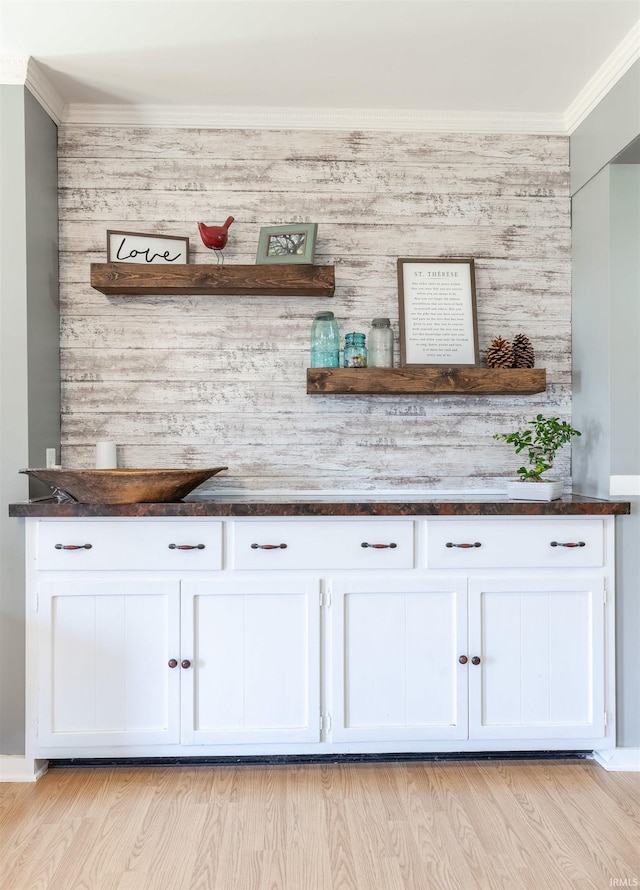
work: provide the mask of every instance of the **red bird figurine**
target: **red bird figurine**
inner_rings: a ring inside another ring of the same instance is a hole
[[[208,248],[213,249],[216,253],[219,263],[221,258],[224,263],[224,258],[221,252],[227,243],[229,226],[234,222],[234,217],[230,216],[222,226],[208,226],[201,222],[197,224],[203,244]]]

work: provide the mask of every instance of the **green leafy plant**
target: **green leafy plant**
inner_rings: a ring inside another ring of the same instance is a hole
[[[514,446],[516,454],[526,450],[528,454],[529,467],[523,466],[516,470],[522,481],[539,482],[543,473],[552,468],[557,451],[569,442],[573,436],[581,436],[580,432],[572,427],[568,422],[559,421],[557,417],[545,418],[542,414],[538,414],[535,419],[528,422],[524,430],[506,434],[494,434],[493,439],[502,440]]]

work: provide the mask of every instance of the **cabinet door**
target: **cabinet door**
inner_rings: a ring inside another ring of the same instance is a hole
[[[377,577],[334,581],[332,606],[333,664],[333,741],[400,741],[467,738],[467,692],[468,672],[458,659],[467,652],[466,578],[392,579],[385,581]]]
[[[470,738],[485,739],[597,738],[604,735],[604,585],[602,576],[574,578],[569,581],[550,578],[530,578],[524,579],[473,580],[470,584],[470,647],[469,656]],[[474,657],[481,659],[477,666],[470,661]]]
[[[319,583],[317,578],[296,580],[288,576],[280,580],[184,581],[182,588],[182,656],[191,662],[190,670],[182,670],[182,741],[186,744],[212,744],[311,741],[320,741],[320,616]]]
[[[169,667],[170,658],[179,659],[179,582],[158,580],[57,580],[38,584],[39,689],[38,746],[104,746],[170,744],[179,742],[179,703],[180,671]]]

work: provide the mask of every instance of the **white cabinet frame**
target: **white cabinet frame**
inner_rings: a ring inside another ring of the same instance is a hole
[[[38,567],[39,519],[27,519],[27,757],[241,756],[349,753],[558,750],[603,750],[615,747],[614,517],[576,517],[528,518],[520,528],[518,517],[398,517],[398,535],[392,518],[341,518],[286,520],[297,528],[290,550],[307,547],[310,567],[264,558],[264,568],[239,568],[232,557],[238,548],[237,526],[256,528],[256,544],[281,542],[270,533],[285,527],[279,520],[244,518],[185,520],[186,542],[220,543],[219,569],[196,568],[190,552],[180,553],[174,570],[122,563],[122,553],[113,569],[87,569],[88,560],[65,560],[84,568]],[[85,520],[114,546],[134,523],[143,523],[152,547],[154,528],[170,528],[163,519]],[[359,564],[343,569],[344,549],[356,542]],[[484,547],[499,555],[504,564],[487,568]],[[530,565],[529,532],[543,565]],[[344,547],[333,557],[330,544],[344,531]],[[398,552],[410,552],[409,564],[394,565]],[[64,530],[66,519],[45,521]],[[521,566],[510,565],[519,547]],[[145,697],[139,675],[152,691]],[[549,545],[555,539],[575,546]],[[398,545],[378,550],[372,544]]]

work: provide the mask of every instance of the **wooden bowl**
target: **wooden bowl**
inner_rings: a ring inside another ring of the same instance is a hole
[[[24,469],[19,472],[41,480],[52,488],[55,494],[65,496],[78,503],[104,504],[158,503],[179,501],[211,476],[229,468],[223,467],[201,469]]]

